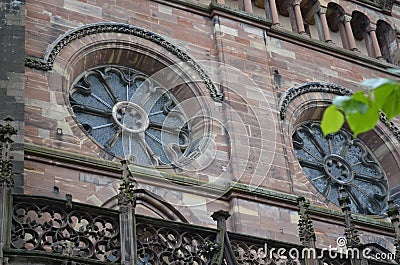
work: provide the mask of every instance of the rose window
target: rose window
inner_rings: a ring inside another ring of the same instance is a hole
[[[351,201],[351,210],[362,214],[371,214],[375,215],[382,214],[387,206],[388,186],[387,179],[382,168],[372,152],[369,149],[360,139],[353,139],[351,134],[342,129],[338,133],[329,135],[325,139],[320,128],[320,124],[316,122],[306,122],[296,127],[292,138],[295,152],[298,160],[308,178],[315,188],[330,201],[338,205],[339,194],[338,190],[341,186],[345,189]]]
[[[175,158],[185,153],[190,139],[190,133],[186,117],[177,100],[172,94],[142,73],[130,68],[118,66],[101,66],[89,70],[82,74],[73,84],[70,91],[70,101],[75,118],[79,122],[86,133],[106,151],[112,155],[121,158],[128,158],[136,163],[146,165],[168,165],[172,163],[171,158]]]

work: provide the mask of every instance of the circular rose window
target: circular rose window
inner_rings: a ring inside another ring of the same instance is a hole
[[[342,187],[345,189],[351,201],[351,211],[363,214],[369,214],[376,215],[383,214],[387,206],[388,190],[388,184],[387,179],[382,168],[372,152],[369,149],[360,139],[354,139],[350,133],[342,128],[338,133],[329,135],[325,139],[320,128],[320,124],[316,122],[311,121],[300,124],[295,128],[292,139],[296,156],[305,174],[313,185],[327,200],[337,204],[339,195],[338,189]]]
[[[179,104],[176,98],[164,88],[158,85],[144,74],[133,69],[120,66],[101,66],[89,70],[79,76],[72,85],[70,91],[70,101],[75,118],[89,136],[106,151],[112,155],[121,158],[128,158],[136,163],[144,165],[168,165],[172,163],[170,158],[186,152],[190,137],[190,132],[185,113],[179,108]]]

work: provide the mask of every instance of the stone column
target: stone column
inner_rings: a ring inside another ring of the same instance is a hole
[[[339,21],[337,25],[339,30],[340,36],[342,41],[342,45],[344,49],[350,49],[349,47],[346,31],[344,24],[342,21]]]
[[[353,51],[358,51],[357,47],[356,46],[355,40],[351,26],[350,22],[352,17],[348,15],[345,15],[344,20],[344,24],[346,32],[346,34],[349,46],[349,49]]]
[[[217,221],[217,227],[220,231],[220,232],[217,236],[217,242],[222,245],[221,246],[226,262],[231,265],[238,265],[238,263],[236,259],[230,243],[228,232],[227,233],[226,221],[231,215],[226,211],[220,210],[215,212],[210,216],[212,217],[214,221]],[[214,262],[213,264],[223,264],[218,262]]]
[[[0,206],[0,265],[8,264],[7,259],[3,254],[3,250],[5,247],[9,247],[10,232],[11,224],[9,223],[11,220],[10,212],[12,201],[11,193],[11,189],[14,185],[13,176],[13,167],[10,154],[11,150],[11,145],[14,141],[10,138],[17,133],[16,129],[10,125],[13,120],[9,116],[5,120],[7,125],[0,125],[0,140],[2,145],[0,167],[0,199],[1,197]]]
[[[322,29],[324,37],[324,41],[328,43],[330,43],[332,42],[330,34],[329,27],[327,21],[326,14],[327,8],[325,7],[320,7],[319,13]]]
[[[119,189],[118,200],[119,209],[120,213],[119,220],[120,218],[120,233],[121,255],[121,264],[126,265],[137,265],[137,247],[136,224],[135,216],[136,196],[134,190],[135,185],[133,180],[128,169],[128,163],[125,159],[125,161],[121,161],[122,165],[123,173],[123,181]]]
[[[301,1],[302,0],[293,0],[292,3],[292,7],[293,5],[295,15],[296,23],[299,35],[300,34],[305,34],[304,22],[303,22],[300,5]]]
[[[269,2],[271,13],[272,21],[273,25],[278,25],[280,24],[279,19],[276,3],[276,0],[269,0]]]
[[[379,45],[378,40],[376,34],[376,25],[371,23],[370,23],[366,30],[370,37],[371,38],[372,46],[374,53],[376,59],[381,59],[383,58],[382,55]]]
[[[246,12],[253,13],[252,4],[251,0],[242,0],[244,1],[243,5],[244,7],[244,11]]]

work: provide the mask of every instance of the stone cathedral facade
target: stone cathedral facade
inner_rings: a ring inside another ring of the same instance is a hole
[[[392,0],[123,0],[0,0],[0,38],[2,55],[0,59],[1,145],[0,264],[322,264],[397,264],[400,260],[399,206],[400,202],[400,119],[390,121],[382,114],[376,128],[355,138],[346,125],[337,133],[324,137],[319,126],[323,112],[336,96],[350,95],[365,88],[360,85],[363,80],[377,77],[400,78],[391,70],[400,64],[399,36],[400,2]]]

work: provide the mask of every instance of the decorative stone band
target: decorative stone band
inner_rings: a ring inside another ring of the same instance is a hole
[[[286,111],[291,101],[300,96],[307,93],[318,92],[322,92],[329,93],[337,95],[352,95],[353,93],[352,91],[346,88],[336,85],[327,83],[319,82],[310,82],[305,84],[288,89],[281,97],[279,103],[279,108],[280,116],[281,120],[285,120],[286,116]]]
[[[109,22],[102,22],[98,23],[88,24],[68,31],[55,40],[47,49],[43,59],[25,57],[25,64],[27,67],[34,68],[45,71],[51,70],[54,62],[61,50],[74,40],[93,34],[104,33],[110,33],[108,32],[127,34],[146,39],[163,47],[175,55],[184,62],[190,65],[198,73],[210,92],[211,97],[215,100],[222,101],[224,97],[223,92],[215,85],[202,67],[197,62],[181,49],[173,44],[165,38],[160,35],[142,28],[128,24]]]
[[[345,95],[352,95],[353,91],[349,89],[337,85],[321,82],[309,82],[299,86],[293,87],[284,92],[281,97],[279,103],[279,112],[281,120],[285,120],[286,116],[286,112],[289,105],[294,99],[304,94],[316,92],[329,93],[342,96]],[[391,131],[398,141],[400,141],[400,129],[392,122],[388,120],[385,114],[381,112],[380,115],[380,119]]]

